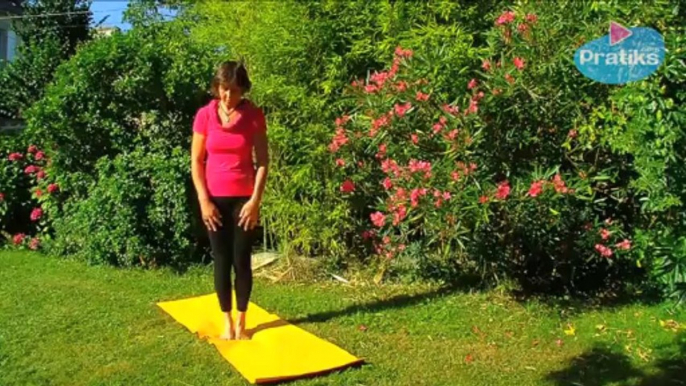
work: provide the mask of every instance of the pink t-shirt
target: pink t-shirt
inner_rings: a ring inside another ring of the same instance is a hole
[[[218,101],[214,100],[197,111],[193,126],[193,131],[206,137],[206,145],[207,158],[205,170],[206,183],[209,195],[215,197],[222,197],[251,196],[253,192],[256,173],[252,158],[255,134],[266,131],[266,121],[262,110],[247,100],[237,107],[228,125],[223,127],[217,112],[218,106]]]

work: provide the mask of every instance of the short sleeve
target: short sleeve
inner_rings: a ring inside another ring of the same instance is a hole
[[[193,132],[199,134],[207,136],[207,114],[205,108],[200,108],[196,114],[193,124]]]

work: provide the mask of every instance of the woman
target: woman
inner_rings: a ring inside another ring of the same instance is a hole
[[[252,288],[251,250],[268,169],[268,147],[265,118],[262,111],[244,96],[250,90],[251,84],[245,67],[240,63],[229,61],[220,65],[212,82],[213,100],[197,112],[193,126],[192,155],[192,176],[200,204],[203,220],[208,230],[211,248],[214,258],[214,283],[221,310],[225,316],[225,328],[220,338],[228,340],[248,338],[245,333],[246,313]],[[235,325],[232,319],[232,289],[231,274],[232,266],[235,272],[235,285],[237,317]],[[253,149],[256,155],[257,167],[253,165]]]

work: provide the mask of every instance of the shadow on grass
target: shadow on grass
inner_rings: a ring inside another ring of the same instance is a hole
[[[266,329],[278,327],[288,324],[296,325],[306,323],[319,323],[326,322],[341,317],[358,313],[375,313],[387,310],[409,307],[431,300],[437,299],[458,292],[462,292],[473,287],[466,282],[461,285],[447,285],[427,292],[409,295],[405,294],[394,296],[388,299],[380,300],[352,305],[341,309],[315,313],[302,317],[270,322],[259,325],[249,331],[250,335]]]
[[[663,303],[664,299],[658,291],[648,291],[638,294],[634,293],[610,294],[596,294],[551,295],[536,293],[529,293],[522,291],[511,291],[510,294],[514,300],[520,303],[526,303],[534,301],[546,306],[552,310],[556,310],[564,314],[563,316],[573,316],[590,310],[602,308],[609,309],[620,308],[631,305],[638,305],[649,306]]]
[[[471,284],[466,281],[461,284],[457,284],[447,285],[427,292],[416,294],[405,294],[397,295],[387,299],[352,305],[342,309],[322,312],[308,315],[304,317],[288,320],[292,324],[324,322],[344,316],[360,313],[375,313],[392,309],[398,309],[413,306],[431,300],[440,298],[454,293],[467,291],[472,288]]]
[[[623,353],[614,351],[606,347],[597,346],[585,353],[572,359],[565,369],[551,373],[545,379],[557,386],[567,385],[602,386],[612,384],[646,386],[669,386],[686,385],[686,334],[682,334],[677,340],[677,352],[671,351],[663,357],[657,359],[649,372],[634,366],[628,356]]]

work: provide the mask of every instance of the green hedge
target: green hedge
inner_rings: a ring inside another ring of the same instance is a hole
[[[62,194],[59,201],[46,211],[54,226],[54,252],[79,256],[92,262],[105,262],[122,265],[184,265],[202,258],[204,243],[193,224],[197,201],[193,196],[189,174],[190,127],[197,107],[208,101],[207,85],[216,61],[213,51],[183,38],[183,24],[159,24],[96,40],[81,48],[74,57],[58,69],[55,82],[48,87],[45,97],[27,112],[28,124],[27,135],[45,145],[51,163],[46,170],[51,179],[59,184]]]

